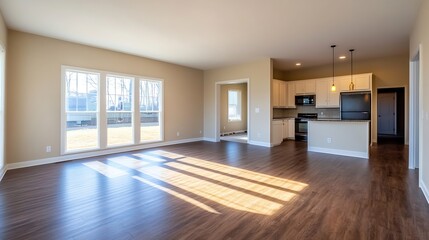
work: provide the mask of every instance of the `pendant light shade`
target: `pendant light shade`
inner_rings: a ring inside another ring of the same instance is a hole
[[[354,49],[350,49],[349,52],[350,50],[351,64],[351,71],[350,76],[351,74],[351,80],[349,86],[349,90],[354,90],[355,86],[353,82],[353,53]]]
[[[335,49],[336,45],[331,45],[332,51],[332,82],[331,91],[334,92],[336,91],[335,80]]]

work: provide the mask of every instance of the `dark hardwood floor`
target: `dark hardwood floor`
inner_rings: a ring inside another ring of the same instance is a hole
[[[288,141],[276,148],[266,148],[231,142],[212,143],[208,142],[198,142],[87,159],[20,169],[8,171],[0,185],[0,239],[429,239],[429,206],[419,188],[417,171],[407,169],[407,149],[402,145],[380,145],[372,147],[370,160],[307,152],[305,142]]]

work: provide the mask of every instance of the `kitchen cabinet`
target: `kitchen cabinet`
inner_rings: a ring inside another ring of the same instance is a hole
[[[296,95],[302,95],[315,94],[316,87],[315,85],[316,81],[313,79],[309,80],[306,80],[294,81],[295,83],[295,91]]]
[[[372,74],[359,74],[357,75],[353,75],[353,80],[355,87],[354,91],[355,90],[357,91],[366,90],[371,90],[372,88]]]
[[[289,124],[288,119],[283,119],[283,139],[287,139],[289,136],[289,126],[288,128]]]
[[[272,93],[273,107],[282,108],[296,108],[295,103],[295,84],[293,83],[283,81],[279,80],[273,79],[273,86]]]
[[[296,108],[295,101],[296,90],[295,89],[295,82],[287,82],[287,107],[290,108]]]
[[[273,79],[272,99],[273,99],[273,107],[286,107],[287,105],[287,87],[286,82],[279,80]]]
[[[372,74],[371,73],[367,74],[361,74],[353,75],[354,90],[349,90],[349,86],[351,81],[351,77],[350,75],[338,77],[335,81],[336,85],[338,84],[340,92],[361,91],[371,91],[372,87]]]
[[[280,105],[280,96],[279,98],[280,91],[279,80],[277,80],[273,79],[272,95],[273,107],[279,107]]]
[[[281,144],[281,143],[283,140],[283,136],[282,132],[283,126],[283,120],[272,120],[272,145],[276,146]]]
[[[332,82],[332,78],[325,78],[321,79],[318,79],[316,83],[316,108],[339,108],[340,89],[338,89],[340,85],[341,85],[339,81],[336,81],[337,89],[336,91],[331,91]]]
[[[295,119],[293,118],[286,118],[284,119],[283,120],[283,129],[282,133],[283,139],[294,139],[295,137]]]

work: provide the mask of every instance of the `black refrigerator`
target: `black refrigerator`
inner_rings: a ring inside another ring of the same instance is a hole
[[[346,92],[341,94],[340,102],[341,120],[371,120],[371,92]]]

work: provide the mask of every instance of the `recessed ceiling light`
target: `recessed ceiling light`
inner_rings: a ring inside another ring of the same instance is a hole
[[[301,66],[301,63],[297,63],[294,65],[298,66]]]
[[[340,56],[339,59],[346,59],[346,56]]]

